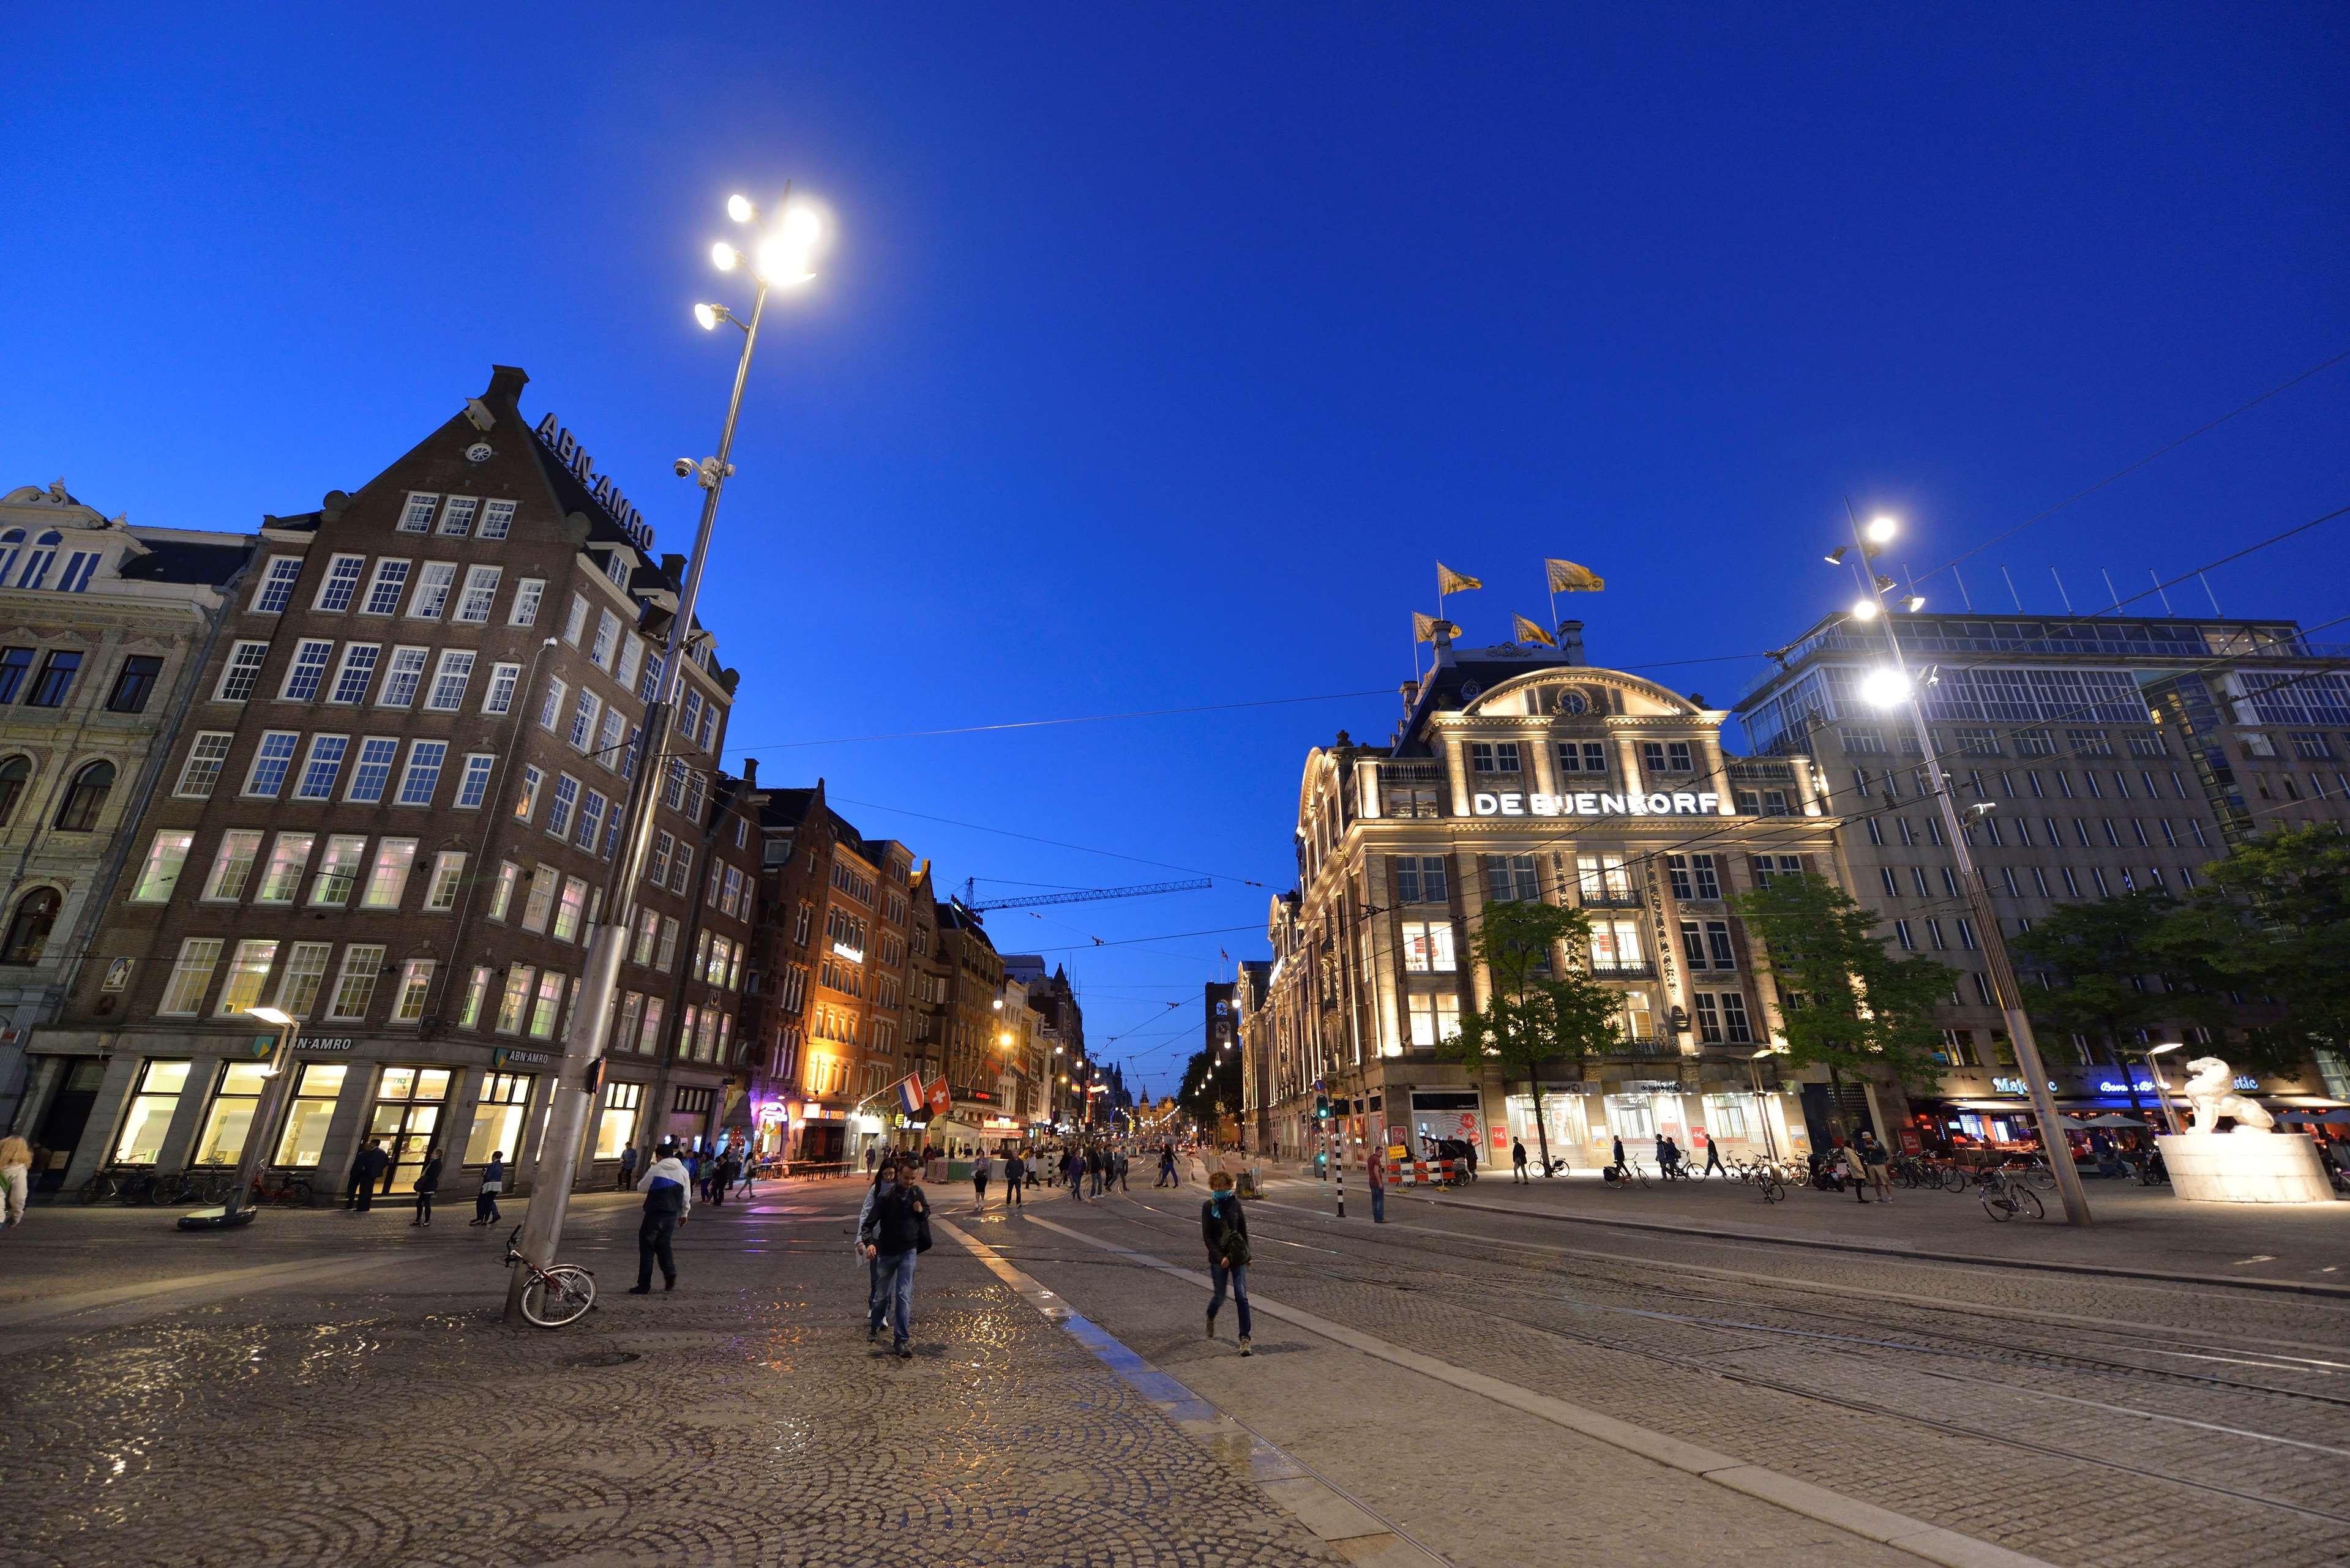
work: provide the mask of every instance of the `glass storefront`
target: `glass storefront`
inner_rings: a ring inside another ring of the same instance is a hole
[[[221,1083],[208,1111],[191,1164],[199,1167],[227,1167],[239,1159],[269,1077],[265,1063],[227,1063],[223,1069]]]
[[[503,1152],[510,1162],[518,1158],[520,1151],[518,1139],[525,1116],[536,1079],[529,1075],[493,1073],[485,1078],[475,1108],[462,1163],[466,1166],[485,1166],[494,1154]]]
[[[288,1116],[274,1159],[279,1168],[315,1168],[320,1164],[333,1114],[348,1070],[347,1063],[307,1063],[299,1064]]]
[[[1741,1091],[1701,1095],[1677,1089],[1637,1091],[1600,1095],[1544,1088],[1542,1118],[1553,1158],[1565,1157],[1574,1170],[1595,1170],[1607,1164],[1616,1137],[1625,1140],[1627,1157],[1655,1168],[1655,1139],[1660,1135],[1672,1138],[1692,1166],[1703,1167],[1708,1142],[1719,1141],[1724,1159],[1802,1155],[1804,1140],[1790,1134],[1785,1096]],[[1531,1096],[1521,1093],[1507,1096],[1510,1136],[1525,1143],[1530,1163],[1540,1157]]]
[[[140,1077],[116,1138],[109,1163],[115,1165],[153,1165],[157,1161],[173,1114],[190,1075],[192,1062],[149,1060],[141,1064]]]
[[[617,1160],[632,1141],[642,1104],[645,1085],[639,1083],[614,1082],[607,1085],[603,1107],[597,1125],[594,1158],[598,1161]]]
[[[1593,1137],[1588,1098],[1578,1091],[1545,1086],[1541,1102],[1541,1122],[1550,1158],[1567,1159],[1571,1169],[1589,1165]],[[1530,1167],[1543,1158],[1544,1137],[1538,1136],[1532,1096],[1519,1093],[1506,1097],[1506,1113],[1510,1136],[1526,1147]],[[1496,1163],[1506,1163],[1506,1154]]]
[[[377,1088],[368,1135],[380,1139],[392,1161],[379,1190],[386,1194],[406,1190],[438,1138],[441,1119],[453,1071],[447,1067],[390,1066],[384,1069]]]

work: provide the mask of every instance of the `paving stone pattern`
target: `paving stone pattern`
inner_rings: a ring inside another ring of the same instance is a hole
[[[0,1556],[6,1568],[361,1564],[739,1564],[913,1568],[1269,1567],[1340,1562],[967,1257],[943,1244],[922,1260],[911,1364],[870,1352],[864,1340],[862,1269],[849,1257],[839,1215],[766,1211],[696,1220],[681,1247],[684,1285],[675,1296],[629,1297],[634,1254],[624,1209],[585,1215],[571,1251],[598,1270],[603,1302],[583,1329],[555,1334],[498,1326],[497,1241],[457,1224],[440,1235],[321,1231],[317,1246],[409,1245],[416,1262],[344,1291],[255,1294],[97,1333],[0,1360],[0,1469],[11,1505]],[[275,1228],[271,1259],[296,1245],[287,1224]]]

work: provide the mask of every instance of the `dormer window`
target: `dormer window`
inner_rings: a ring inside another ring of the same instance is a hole
[[[605,571],[608,577],[615,586],[626,590],[630,574],[629,562],[624,553],[618,550],[608,552],[605,560]]]

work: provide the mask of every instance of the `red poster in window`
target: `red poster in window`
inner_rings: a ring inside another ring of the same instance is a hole
[[[1906,1126],[1897,1128],[1898,1140],[1904,1153],[1914,1156],[1922,1153],[1923,1147],[1921,1136],[1915,1127]]]
[[[1505,1124],[1497,1123],[1491,1126],[1491,1147],[1497,1152],[1507,1147],[1508,1138]]]

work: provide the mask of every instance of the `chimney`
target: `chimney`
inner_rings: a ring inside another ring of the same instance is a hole
[[[494,412],[515,412],[519,394],[529,379],[527,372],[518,367],[494,365],[492,378],[481,400]]]
[[[1586,665],[1584,642],[1584,623],[1579,620],[1562,620],[1556,627],[1556,639],[1558,649],[1565,661],[1570,665],[1582,666]]]
[[[681,554],[663,554],[660,558],[661,571],[671,580],[682,586],[687,566],[687,557]]]
[[[744,757],[743,763],[743,792],[746,795],[756,791],[757,784],[758,760],[754,757]]]

